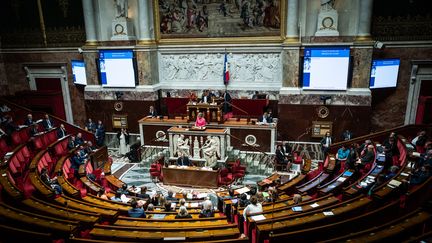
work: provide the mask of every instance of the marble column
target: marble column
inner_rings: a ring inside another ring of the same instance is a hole
[[[152,25],[152,15],[153,17],[152,8],[152,1],[146,0],[138,0],[138,9],[139,27],[138,40],[142,43],[151,42],[151,39],[153,39],[154,34],[152,33],[154,29]]]
[[[359,14],[359,18],[358,35],[357,33],[358,39],[362,39],[369,40],[371,35],[370,35],[372,16],[373,4],[373,0],[360,0]]]
[[[299,35],[298,26],[298,17],[299,1],[297,0],[287,0],[287,10],[286,37],[287,41],[297,42],[298,40]]]
[[[96,43],[97,39],[96,37],[95,18],[94,13],[93,0],[82,0],[84,18],[86,34],[86,40],[87,44],[92,44]]]

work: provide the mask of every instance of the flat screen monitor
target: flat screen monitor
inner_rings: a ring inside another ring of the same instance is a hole
[[[85,65],[84,61],[80,60],[72,60],[71,63],[72,68],[72,72],[73,80],[74,84],[83,85],[87,85],[87,83]]]
[[[400,60],[398,59],[374,59],[372,62],[371,72],[370,79],[370,89],[383,88],[389,88],[397,86],[397,82]]]
[[[303,71],[303,90],[346,90],[348,81],[350,58],[350,47],[322,47],[320,48],[305,48],[304,52]]]
[[[136,64],[133,51],[131,50],[100,50],[98,62],[99,72],[101,83],[103,87],[135,87],[136,83],[136,74],[135,70]]]

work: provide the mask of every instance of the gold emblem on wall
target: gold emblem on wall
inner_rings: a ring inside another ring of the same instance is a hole
[[[317,113],[318,117],[323,118],[329,117],[328,116],[330,112],[328,108],[324,106],[321,106],[317,108]]]
[[[123,102],[115,102],[114,105],[114,109],[117,111],[122,111],[123,109]]]

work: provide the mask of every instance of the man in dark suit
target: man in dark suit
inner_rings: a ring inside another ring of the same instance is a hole
[[[75,142],[77,145],[81,145],[84,144],[84,141],[82,137],[82,133],[77,133],[75,140]]]
[[[87,124],[86,122],[86,126],[85,126],[87,130],[88,131],[94,133],[96,129],[96,124],[91,120],[93,119],[89,118]]]
[[[28,114],[27,117],[24,122],[24,125],[29,126],[33,124],[34,122],[32,118],[32,114]]]
[[[57,130],[57,138],[59,139],[64,137],[68,134],[67,133],[65,129],[64,124],[61,124],[59,128]]]
[[[224,90],[222,96],[224,100],[223,107],[223,111],[225,114],[232,111],[231,101],[232,99],[230,95],[227,91],[226,89],[225,92]]]
[[[212,97],[209,92],[210,91],[207,90],[203,91],[203,93],[201,97],[201,103],[211,103],[211,99]]]
[[[157,112],[154,107],[155,106],[151,106],[150,105],[149,110],[148,116],[155,117],[157,117]]]
[[[54,125],[54,124],[50,118],[48,114],[45,114],[45,116],[43,120],[42,119],[42,124],[45,130],[47,131],[53,129]]]
[[[77,144],[75,140],[75,136],[71,136],[69,139],[67,146],[68,150],[70,150],[76,147],[74,146],[77,146]]]
[[[363,156],[356,162],[358,166],[363,167],[367,164],[370,163],[372,163],[375,157],[374,150],[373,152],[374,146],[372,145],[368,145],[367,148],[367,150]]]
[[[324,156],[326,156],[333,141],[332,137],[331,137],[329,132],[327,132],[325,136],[324,136],[320,142],[322,147],[322,153],[323,151]]]
[[[258,118],[258,121],[262,123],[271,123],[272,121],[273,120],[269,117],[267,112],[264,112],[262,116]]]
[[[177,165],[180,166],[188,166],[190,165],[190,161],[188,157],[186,156],[184,155],[186,154],[182,154],[177,160]]]
[[[105,133],[105,129],[103,125],[101,120],[99,120],[96,129],[95,138],[96,136],[96,145],[100,147],[104,145]]]
[[[349,140],[353,138],[353,136],[352,132],[347,129],[343,132],[342,137],[342,138],[344,141]]]

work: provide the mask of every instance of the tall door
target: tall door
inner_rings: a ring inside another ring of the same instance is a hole
[[[45,104],[40,104],[36,109],[50,113],[58,117],[66,120],[65,107],[63,102],[63,98],[61,82],[61,78],[45,78],[39,77],[35,79],[36,90],[40,92],[39,99],[41,103],[42,102]]]
[[[415,123],[418,124],[431,124],[432,122],[432,80],[422,80],[420,88],[416,117],[416,119]]]

